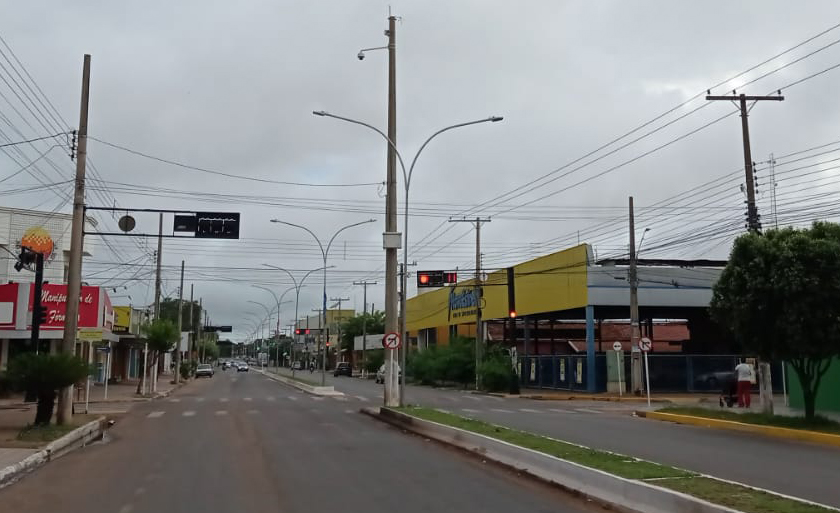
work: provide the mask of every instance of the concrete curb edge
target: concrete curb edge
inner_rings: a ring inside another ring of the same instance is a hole
[[[635,411],[637,416],[651,419],[711,428],[731,430],[746,432],[781,438],[789,439],[840,447],[840,435],[836,435],[804,430],[744,423],[735,421],[661,412]]]
[[[273,374],[260,370],[256,371],[271,379],[277,381],[312,395],[327,397],[342,397],[346,394],[335,390],[333,386],[314,386],[303,383],[296,380],[275,374]]]
[[[0,488],[10,485],[26,474],[34,470],[50,461],[70,452],[75,449],[86,446],[90,442],[100,437],[105,429],[106,417],[102,416],[84,425],[77,428],[58,439],[48,444],[42,449],[17,463],[8,466],[0,470]]]
[[[554,484],[566,490],[608,505],[616,511],[654,513],[672,513],[676,511],[690,511],[694,513],[741,513],[736,510],[710,503],[694,497],[637,480],[627,479],[536,451],[467,431],[422,419],[384,408],[363,408],[362,412],[378,419],[419,435],[477,454],[484,458]]]

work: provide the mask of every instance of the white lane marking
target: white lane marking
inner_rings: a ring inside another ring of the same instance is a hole
[[[244,397],[243,400],[247,402],[251,402],[252,400],[252,398],[250,397]]]
[[[541,413],[540,410],[526,408],[522,408],[518,410],[521,412],[530,413]]]
[[[258,410],[252,409],[247,411],[248,414],[258,414],[261,412]]]
[[[496,401],[504,401],[504,398],[490,395],[484,397]]]
[[[228,402],[229,400],[228,398],[224,397],[222,398],[220,398],[220,402]]]
[[[133,505],[129,504],[126,504],[120,508],[119,513],[131,513],[133,510]]]
[[[217,410],[214,415],[221,416],[229,414],[227,410]]]
[[[556,413],[569,414],[574,414],[575,412],[570,410],[553,408],[555,409],[553,409],[548,410]]]
[[[481,401],[481,398],[477,397],[473,395],[464,395],[461,397],[475,401]]]
[[[312,396],[312,399],[315,401],[323,401],[324,399],[324,397],[316,396]]]
[[[355,411],[351,409],[347,409],[344,411],[346,414],[350,414],[355,413]]]
[[[298,399],[297,397],[293,396],[288,396],[288,399],[292,401],[297,401]]]
[[[599,414],[603,413],[601,411],[584,408],[576,408],[575,411],[581,412],[584,413]]]
[[[201,402],[205,401],[205,398],[203,397],[197,397],[196,400],[196,402]]]
[[[434,409],[439,412],[447,414],[451,413],[451,411],[445,409],[439,408]]]
[[[358,396],[353,396],[357,399],[364,402],[368,402],[369,400],[369,399],[363,396],[356,395]]]
[[[472,409],[466,408],[462,408],[461,411],[469,413],[479,413],[479,410]]]
[[[166,413],[163,411],[152,411],[154,412],[150,412],[147,416],[147,418],[157,418],[162,416]]]
[[[499,409],[493,408],[495,409],[491,409],[491,411],[501,413],[513,413],[513,411],[511,410],[503,409]]]
[[[176,403],[180,402],[180,398],[171,398],[167,400],[169,401],[167,402]]]
[[[338,401],[343,402],[348,400],[348,398],[344,396],[334,396],[333,399]]]
[[[182,413],[182,416],[187,417],[195,416],[196,412],[192,410],[187,410]]]
[[[268,396],[267,395],[266,400],[271,402],[275,401],[275,397],[272,396]]]

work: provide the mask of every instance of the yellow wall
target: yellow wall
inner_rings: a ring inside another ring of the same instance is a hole
[[[127,333],[130,327],[131,307],[127,306],[113,306],[114,314],[113,332]]]
[[[514,266],[514,274],[516,298],[516,311],[519,316],[584,307],[587,303],[587,260],[588,246],[584,244],[569,249],[548,255]],[[438,327],[438,344],[445,337],[448,342],[448,325],[475,323],[475,309],[471,307],[457,308],[450,311],[450,294],[460,295],[472,289],[474,281],[468,280],[451,287],[446,287],[410,298],[407,302],[407,326],[410,331]],[[505,269],[488,274],[482,299],[484,319],[506,318],[508,314],[507,275]]]

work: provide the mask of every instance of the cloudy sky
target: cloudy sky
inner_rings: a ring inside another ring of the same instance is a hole
[[[391,1],[397,25],[398,147],[408,161],[429,134],[449,125],[500,114],[505,120],[449,131],[430,144],[418,161],[411,189],[410,259],[423,269],[474,269],[474,235],[469,224],[447,222],[450,216],[491,217],[481,232],[485,266],[499,267],[584,242],[592,243],[599,257],[626,255],[628,195],[635,196],[638,230],[647,228],[642,257],[725,258],[733,238],[743,231],[743,159],[739,118],[730,102],[705,102],[705,90],[766,95],[781,88],[786,101],[758,103],[750,115],[753,158],[758,164],[758,200],[764,226],[837,218],[837,159],[840,155],[840,68],[840,2],[789,2],[557,1]],[[236,325],[235,339],[245,338],[264,310],[248,300],[272,304],[271,294],[251,286],[259,283],[281,294],[292,286],[289,277],[264,265],[287,267],[298,279],[321,264],[320,249],[306,231],[269,222],[272,217],[307,226],[325,242],[342,226],[372,218],[377,222],[345,231],[329,250],[328,294],[362,309],[362,293],[353,280],[376,280],[367,300],[382,308],[385,144],[379,135],[362,127],[311,115],[321,109],[386,128],[387,52],[371,52],[363,62],[355,57],[360,48],[384,46],[389,3],[371,0],[295,1],[1,2],[0,140],[9,142],[63,132],[77,126],[82,55],[92,54],[88,205],[242,212],[240,241],[166,240],[164,247],[164,293],[175,295],[180,260],[215,323]],[[73,164],[50,139],[6,149],[0,157],[0,181],[30,164],[27,169],[0,183],[0,205],[69,213]],[[84,263],[85,280],[125,288],[134,305],[153,301],[153,239],[88,237],[94,256]],[[300,314],[319,306],[321,277],[309,277],[301,294]],[[137,232],[156,232],[157,216],[139,214]],[[147,158],[110,145],[216,172],[198,171]],[[282,305],[283,324],[294,318],[294,301]],[[770,153],[775,156],[776,203],[773,207]],[[111,214],[98,214],[103,229],[116,230]]]

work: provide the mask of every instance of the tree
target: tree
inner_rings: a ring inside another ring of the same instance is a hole
[[[156,361],[161,355],[172,350],[180,339],[180,334],[175,323],[166,319],[158,319],[141,326],[141,332],[145,338],[148,345],[149,352],[145,367],[145,373],[148,379],[150,375],[151,362]],[[138,385],[137,390],[137,394],[141,393],[142,380]]]
[[[751,233],[739,237],[735,242],[727,265],[714,287],[711,308],[713,318],[731,330],[747,350],[755,352],[762,359],[788,362],[797,374],[802,387],[806,419],[814,418],[816,397],[822,379],[833,357],[840,354],[840,224],[817,222],[811,228],[771,230],[764,235]]]
[[[8,371],[9,378],[20,388],[34,391],[38,397],[34,425],[42,425],[49,424],[51,419],[57,394],[57,390],[74,384],[85,378],[90,372],[89,365],[73,354],[67,353],[48,354],[44,353],[37,354],[30,353],[20,355],[9,362]]]
[[[220,353],[220,349],[214,337],[208,337],[198,343],[197,350],[199,355],[203,356],[203,361],[213,360],[218,359]]]
[[[184,298],[182,313],[182,329],[185,331],[190,331],[191,326],[200,326],[202,317],[202,309],[198,301],[193,301],[192,313],[193,323],[190,323],[190,301]],[[178,297],[174,298],[162,298],[160,305],[160,318],[169,320],[177,326],[178,314]]]
[[[363,312],[344,320],[341,325],[342,334],[341,349],[345,349],[350,356],[351,366],[353,363],[354,338],[363,334],[365,326],[367,334],[380,334],[384,333],[385,319],[384,312],[380,311],[375,311],[371,313]],[[370,347],[367,349],[375,349],[375,347]]]

